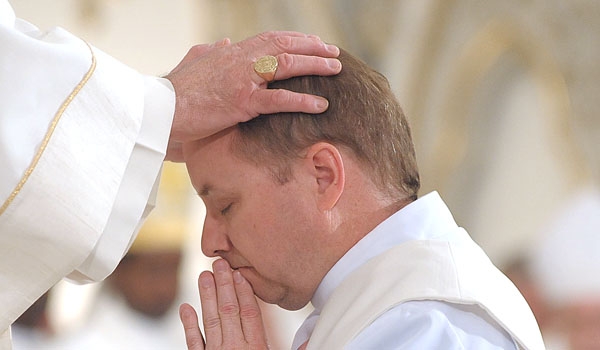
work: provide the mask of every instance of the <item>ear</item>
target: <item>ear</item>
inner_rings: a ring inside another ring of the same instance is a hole
[[[324,211],[332,209],[335,206],[344,190],[345,184],[345,172],[342,157],[337,147],[329,143],[324,142],[320,142],[311,146],[308,150],[306,158],[305,158],[310,169],[311,174],[316,181],[316,193],[318,208]]]

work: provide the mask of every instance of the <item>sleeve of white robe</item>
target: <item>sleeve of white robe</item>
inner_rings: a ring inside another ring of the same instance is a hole
[[[174,91],[168,80],[141,75],[60,28],[42,32],[30,24],[16,18],[7,0],[0,0],[0,308],[0,334],[42,294],[67,274],[78,281],[100,280],[111,273],[130,245],[140,221],[148,211],[146,206],[157,181],[168,141],[175,105]]]

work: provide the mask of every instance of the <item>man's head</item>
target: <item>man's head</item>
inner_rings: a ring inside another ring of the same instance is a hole
[[[183,253],[179,251],[138,251],[128,253],[123,259],[107,281],[118,293],[122,295],[129,306],[134,310],[146,316],[154,318],[161,318],[169,311],[176,299],[178,291],[178,273]]]
[[[408,123],[385,77],[342,49],[339,58],[343,65],[342,73],[329,77],[305,76],[271,83],[269,89],[281,88],[304,93],[320,95],[328,98],[330,105],[327,111],[319,115],[312,115],[300,113],[282,113],[260,117],[239,125],[239,132],[232,146],[232,150],[245,160],[254,162],[258,165],[271,167],[280,182],[284,182],[290,177],[289,164],[311,145],[323,141],[346,149],[362,164],[362,168],[383,193],[395,200],[407,198],[415,200],[420,184],[413,144]]]
[[[339,57],[344,67],[339,75],[331,77],[306,76],[273,83],[269,88],[282,88],[326,97],[331,102],[328,111],[320,115],[289,113],[262,116],[202,140],[184,145],[184,154],[192,182],[206,205],[207,211],[201,247],[206,255],[223,257],[249,281],[260,298],[288,309],[299,309],[308,302],[323,277],[341,256],[366,234],[395,211],[416,198],[419,185],[419,177],[409,128],[401,109],[384,77],[343,51]]]

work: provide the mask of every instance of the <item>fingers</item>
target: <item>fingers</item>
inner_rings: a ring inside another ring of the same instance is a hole
[[[213,344],[218,345],[222,344],[221,320],[219,314],[217,300],[217,294],[213,275],[209,271],[205,271],[200,274],[198,284],[201,301],[202,315],[204,328],[207,341]]]
[[[283,36],[279,36],[270,41],[270,45],[276,54],[286,52],[292,54],[309,55],[334,58],[339,56],[339,48],[334,45],[325,43],[316,37],[303,37]]]
[[[266,41],[266,40],[280,36],[306,37],[310,37],[315,38],[320,40],[320,39],[317,35],[309,34],[304,33],[295,31],[266,31],[268,32],[263,32],[257,35],[257,37],[261,38]]]
[[[239,348],[241,344],[259,345],[255,348],[267,348],[266,335],[259,307],[251,286],[238,271],[232,271],[229,265],[225,260],[219,259],[213,263],[214,274],[206,271],[199,276],[199,285],[203,318],[207,347],[214,348]],[[191,335],[195,335],[195,328],[197,328],[197,319],[195,325],[190,321],[183,324],[189,326]],[[186,341],[188,332],[186,327]],[[197,343],[196,337],[192,339]]]
[[[313,56],[293,55],[283,53],[277,56],[278,66],[275,76],[275,80],[284,80],[294,76],[315,75],[327,76],[337,74],[341,71],[342,66],[339,60],[334,58],[326,58]]]
[[[337,46],[325,43],[317,36],[293,32],[279,31],[281,32],[266,32],[245,40],[239,43],[240,46],[255,52],[256,47],[261,47],[259,56],[267,54],[274,56],[285,52],[292,54],[317,56],[334,58],[339,55],[339,49]]]
[[[189,350],[204,350],[205,343],[199,328],[198,319],[197,315],[194,309],[191,305],[187,304],[181,304],[179,311],[180,319],[184,328],[186,343]]]
[[[300,112],[312,114],[318,114],[324,112],[328,107],[328,101],[322,97],[306,94],[293,92],[288,90],[278,89],[262,89],[255,92],[252,97],[252,101],[253,107],[257,114],[268,114],[282,112]]]
[[[279,80],[286,79],[294,76],[309,75],[333,75],[341,72],[341,62],[335,58],[339,56],[339,49],[337,46],[328,44],[321,41],[318,37],[295,32],[266,32],[241,42],[237,44],[243,49],[248,51],[253,54],[255,60],[265,55],[272,55],[277,57],[278,63],[278,68],[274,79]],[[256,76],[258,84],[265,83],[263,79]]]
[[[214,278],[217,291],[218,314],[219,314],[223,338],[229,340],[239,340],[244,339],[241,326],[240,315],[240,307],[238,302],[232,275],[232,271],[227,261],[220,259],[213,263]]]
[[[304,75],[333,75],[341,72],[341,63],[336,58],[339,54],[339,49],[333,45],[326,44],[316,36],[293,32],[267,32],[234,44],[226,39],[211,45],[204,45],[193,47],[179,65],[165,77],[170,80],[176,94],[175,112],[172,125],[170,141],[185,142],[197,140],[214,134],[237,123],[246,121],[260,114],[293,111],[309,113],[322,113],[327,107],[327,102],[322,98],[289,92],[271,90],[265,93],[266,81],[255,72],[253,62],[264,55],[271,55],[278,58],[278,68],[274,78],[278,80]],[[168,159],[180,160],[180,155],[174,147],[173,152],[169,152]]]
[[[241,274],[239,271],[233,271],[233,277],[237,296],[239,303],[242,328],[246,341],[251,345],[266,345],[267,343],[261,312],[252,288],[245,278]]]

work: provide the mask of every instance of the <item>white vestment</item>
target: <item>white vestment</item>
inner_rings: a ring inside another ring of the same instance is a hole
[[[0,0],[0,308],[0,348],[10,348],[8,326],[41,295],[66,275],[80,282],[101,280],[111,273],[130,245],[141,220],[149,211],[148,201],[155,191],[170,132],[175,103],[174,89],[168,80],[141,75],[60,28],[42,32],[32,25],[17,18],[6,0]]]
[[[483,251],[475,244],[464,230],[456,225],[449,211],[437,193],[431,193],[410,204],[384,221],[343,256],[323,279],[312,300],[315,311],[300,328],[293,345],[295,349],[308,339],[308,349],[511,349],[521,348],[538,350],[544,348],[540,332],[532,312],[516,288],[489,260]]]

